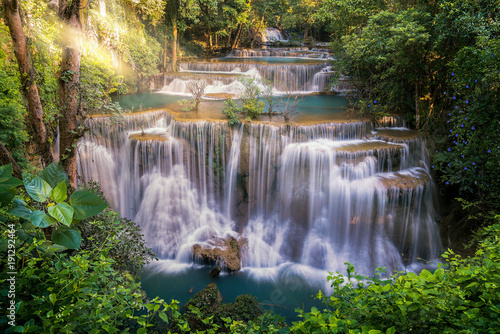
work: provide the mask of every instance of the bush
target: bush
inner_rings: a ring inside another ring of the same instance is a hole
[[[240,111],[239,107],[233,99],[229,99],[224,102],[224,107],[222,110],[223,115],[225,115],[228,119],[229,117],[229,125],[233,125],[240,124],[241,122],[238,116],[238,114]]]
[[[130,274],[116,269],[140,267],[151,251],[138,249],[143,245],[136,226],[128,221],[125,230],[120,230],[120,221],[114,213],[108,212],[82,230],[92,234],[81,235],[82,221],[98,214],[106,207],[106,203],[91,191],[79,190],[71,193],[68,200],[67,175],[59,165],[51,164],[37,176],[25,174],[23,181],[12,177],[12,165],[0,166],[0,252],[2,259],[0,286],[0,308],[7,310],[9,306],[15,308],[15,318],[0,317],[0,326],[8,332],[45,333],[72,333],[127,332],[131,329],[138,329],[137,333],[144,333],[158,315],[163,321],[167,321],[167,310],[172,317],[178,313],[176,303],[168,305],[159,299],[147,304],[144,292]],[[27,194],[16,188],[23,183]],[[85,249],[80,249],[81,239],[85,240]],[[15,285],[12,289],[9,280],[15,279]],[[122,255],[116,252],[129,252]]]
[[[377,276],[371,278],[367,277],[357,276],[352,265],[348,264],[348,272],[347,279],[339,274],[329,276],[334,291],[331,297],[327,297],[320,292],[317,297],[324,301],[326,308],[323,312],[314,308],[309,312],[300,311],[300,316],[305,320],[293,324],[291,330],[295,333],[327,332],[332,333],[362,332],[379,333],[453,333],[462,332],[495,333],[500,331],[500,321],[498,316],[500,308],[500,292],[497,287],[500,280],[500,216],[496,216],[497,224],[484,229],[483,240],[474,257],[464,259],[450,251],[446,252],[443,256],[447,261],[446,266],[440,266],[433,272],[424,269],[420,274],[410,273],[398,273],[390,279],[381,279]]]
[[[259,99],[262,97],[262,93],[256,80],[252,78],[240,77],[239,80],[244,86],[245,90],[241,98],[242,100],[242,106],[241,111],[243,115],[252,119],[256,118],[264,111],[265,103]]]

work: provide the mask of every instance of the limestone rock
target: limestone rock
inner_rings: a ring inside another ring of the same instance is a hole
[[[235,272],[241,270],[241,249],[247,242],[247,240],[242,238],[238,240],[232,237],[229,237],[225,239],[218,238],[211,241],[214,248],[203,248],[201,245],[197,244],[192,247],[193,257],[196,260],[201,260],[203,263],[212,265],[218,262],[221,267],[225,267],[230,272]]]

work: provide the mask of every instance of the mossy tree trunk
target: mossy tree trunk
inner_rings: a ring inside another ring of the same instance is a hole
[[[38,155],[40,154],[42,166],[48,166],[53,160],[53,152],[49,142],[49,137],[43,119],[43,110],[39,95],[35,77],[35,73],[30,60],[29,47],[25,36],[19,11],[19,4],[17,0],[3,0],[4,14],[5,22],[9,29],[13,43],[15,56],[17,60],[21,79],[22,91],[27,101],[28,107],[28,116],[30,125],[28,130],[34,141]]]
[[[82,27],[80,19],[81,0],[73,0],[69,4],[63,1],[63,6],[60,7],[60,17],[63,25],[62,34],[62,43],[63,47],[61,65],[61,71],[59,81],[59,98],[61,114],[59,119],[60,141],[60,160],[69,176],[70,183],[74,186],[76,185],[76,151],[78,139],[83,136],[84,131],[83,126],[83,114],[80,109],[80,101],[79,97],[80,87],[80,73],[81,51]]]
[[[175,72],[177,71],[177,57],[178,49],[177,51],[178,43],[178,31],[177,22],[175,19],[172,23],[173,34],[172,53],[172,61],[171,65],[172,67],[172,71]]]

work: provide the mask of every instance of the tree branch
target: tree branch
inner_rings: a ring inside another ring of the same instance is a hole
[[[7,164],[11,163],[13,168],[13,176],[22,180],[22,171],[21,169],[8,150],[0,140],[0,162],[3,164]]]

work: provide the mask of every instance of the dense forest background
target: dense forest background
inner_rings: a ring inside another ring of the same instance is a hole
[[[159,331],[189,332],[194,323],[187,320],[176,304],[145,300],[133,275],[153,257],[134,224],[117,216],[98,200],[98,185],[92,185],[87,193],[73,192],[76,185],[75,144],[85,131],[85,120],[92,114],[125,112],[111,97],[148,89],[153,75],[177,70],[179,58],[224,56],[231,49],[258,47],[265,27],[279,28],[290,36],[290,43],[314,46],[317,41],[328,42],[336,60],[331,63],[339,74],[351,77],[357,93],[351,98],[353,111],[375,122],[387,114],[403,115],[409,125],[427,136],[434,176],[441,192],[443,233],[453,240],[456,251],[475,256],[466,260],[449,252],[446,264],[434,272],[395,276],[393,281],[374,279],[360,287],[350,279],[332,275],[334,297],[324,297],[326,310],[303,313],[304,321],[292,326],[294,332],[347,332],[351,330],[371,333],[472,331],[493,332],[500,327],[499,261],[500,135],[500,4],[497,0],[429,1],[292,0],[262,1],[232,0],[112,0],[78,1],[3,0],[0,24],[0,142],[2,164],[0,190],[3,253],[8,251],[7,236],[15,226],[19,276],[18,286],[32,286],[18,297],[16,326],[9,326],[5,317],[0,322],[10,332],[60,332],[139,331],[154,328]],[[240,317],[212,319],[202,308],[185,317],[207,316],[198,331],[265,332],[290,330],[274,316],[260,316],[259,321]],[[8,309],[6,274],[6,264],[2,272],[2,309]],[[82,202],[94,208],[85,214],[78,210]],[[66,283],[78,281],[74,290],[65,288]],[[464,252],[463,243],[474,244]],[[126,234],[120,231],[123,225],[129,226]],[[87,310],[94,310],[87,320]]]

